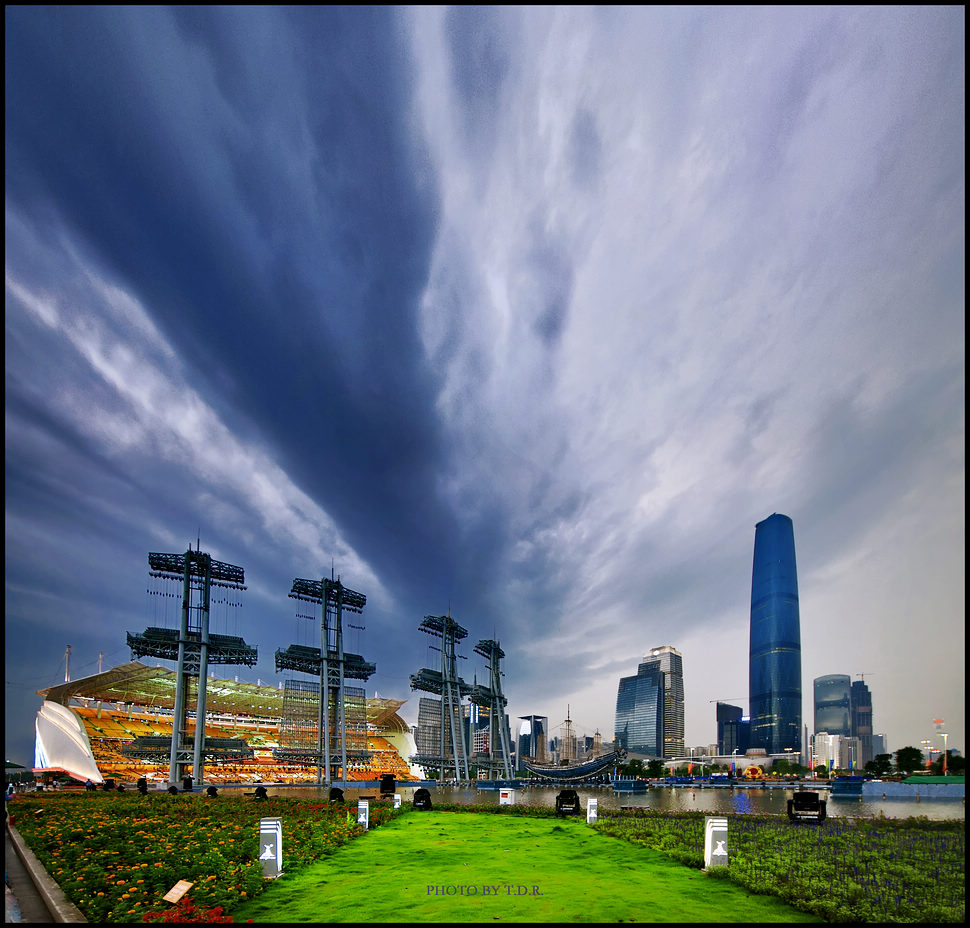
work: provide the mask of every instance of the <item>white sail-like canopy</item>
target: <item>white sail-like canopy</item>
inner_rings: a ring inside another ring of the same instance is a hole
[[[75,779],[90,780],[96,784],[104,781],[98,769],[86,731],[80,718],[68,708],[58,703],[45,700],[37,715],[35,723],[35,768],[63,770]]]

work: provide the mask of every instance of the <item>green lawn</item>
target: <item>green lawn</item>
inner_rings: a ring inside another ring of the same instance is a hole
[[[283,848],[284,874],[256,898],[232,909],[235,922],[472,922],[495,921],[536,922],[813,922],[822,920],[798,911],[774,897],[754,895],[728,881],[715,879],[657,852],[599,833],[581,820],[434,811],[407,814],[351,842],[293,875],[285,872],[286,844]]]

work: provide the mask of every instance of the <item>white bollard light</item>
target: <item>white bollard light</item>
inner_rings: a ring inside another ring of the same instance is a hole
[[[729,860],[728,849],[727,817],[705,817],[705,847],[704,856],[706,869],[716,866],[726,866]]]
[[[274,879],[282,873],[282,818],[261,818],[259,828],[260,850],[259,860],[262,866],[264,879]]]

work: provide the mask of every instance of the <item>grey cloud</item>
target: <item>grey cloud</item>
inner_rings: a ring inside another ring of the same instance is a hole
[[[583,107],[575,115],[571,125],[567,151],[571,168],[572,179],[576,185],[582,188],[591,188],[596,184],[602,171],[603,149],[603,142],[597,127],[595,114]]]

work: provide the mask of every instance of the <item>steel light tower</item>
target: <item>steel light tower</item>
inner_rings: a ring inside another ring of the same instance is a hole
[[[440,695],[440,715],[439,748],[436,754],[420,751],[412,760],[424,766],[437,766],[442,780],[446,768],[454,768],[456,781],[464,783],[469,781],[468,759],[462,728],[461,699],[473,689],[458,676],[456,661],[456,642],[467,637],[468,631],[449,616],[426,616],[418,628],[425,633],[441,640],[441,671],[435,671],[425,668],[410,676],[411,689]]]
[[[176,686],[172,738],[169,752],[169,783],[175,786],[191,764],[193,782],[202,782],[205,755],[223,755],[225,746],[207,748],[205,735],[206,683],[209,663],[256,666],[258,649],[248,646],[241,637],[209,634],[211,588],[218,587],[240,591],[245,590],[243,568],[213,559],[209,554],[190,547],[185,554],[149,553],[150,576],[183,584],[180,631],[164,628],[148,627],[143,634],[128,634],[126,639],[134,657],[147,656],[177,661]],[[197,688],[194,739],[190,746],[188,735],[190,692],[194,684]]]
[[[500,662],[506,655],[497,641],[489,640],[481,640],[476,644],[475,652],[489,661],[490,684],[486,687],[474,684],[470,696],[471,700],[477,704],[489,708],[489,738],[488,767],[490,778],[497,772],[506,779],[511,779],[513,773],[507,727],[505,723],[505,709],[507,701],[502,692]]]
[[[318,784],[331,783],[336,777],[339,757],[339,772],[345,782],[348,775],[348,762],[345,678],[365,681],[376,671],[376,665],[365,661],[360,654],[345,653],[343,639],[343,616],[345,612],[361,614],[367,597],[344,586],[339,578],[318,580],[294,579],[289,597],[321,606],[321,645],[320,650],[293,645],[284,651],[278,650],[275,656],[277,670],[289,669],[316,675],[319,682],[319,700],[316,750],[308,751],[305,745],[295,751],[285,748],[275,752],[282,760],[312,761],[317,764]],[[361,746],[352,749],[352,759],[356,761],[366,760],[366,739]],[[366,714],[362,722],[366,729]]]

